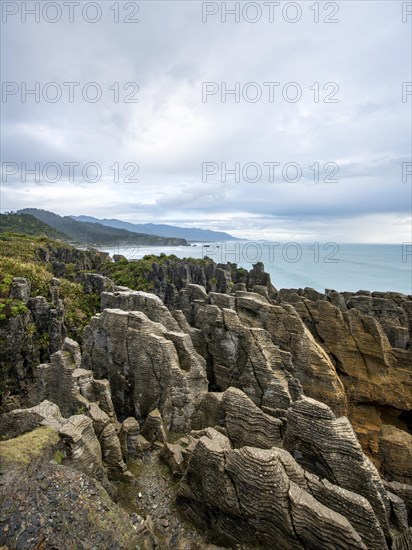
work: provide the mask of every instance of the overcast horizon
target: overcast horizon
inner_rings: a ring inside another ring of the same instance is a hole
[[[412,104],[411,33],[412,9],[405,8],[406,1],[321,2],[239,3],[239,23],[230,13],[222,23],[222,2],[99,2],[101,19],[93,23],[95,12],[63,14],[54,24],[53,1],[49,11],[39,12],[39,22],[29,15],[22,21],[22,2],[2,2],[10,7],[2,13],[2,161],[1,212],[30,207],[46,209],[61,215],[85,215],[141,223],[157,223],[224,231],[242,239],[393,243],[412,242],[411,108]],[[222,176],[222,163],[239,174]],[[24,176],[22,162],[37,173]],[[31,90],[38,84],[35,94],[24,95],[24,86]],[[101,99],[93,103],[94,93],[102,93]],[[225,85],[229,93],[222,102]],[[63,95],[54,103],[54,93]]]

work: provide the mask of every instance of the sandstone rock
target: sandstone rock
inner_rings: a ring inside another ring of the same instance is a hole
[[[312,474],[305,473],[305,477],[307,481],[308,491],[321,503],[332,510],[344,516],[354,528],[360,536],[365,546],[369,550],[379,550],[388,548],[386,542],[384,533],[375,515],[371,505],[367,499],[353,492],[349,491],[331,483],[326,479],[320,480]]]
[[[398,496],[405,504],[408,514],[408,524],[412,524],[412,485],[404,484],[394,481],[390,482],[383,480],[383,483],[386,490]]]
[[[359,535],[346,518],[323,505],[307,492],[290,479],[279,455],[286,453],[280,449],[265,450],[247,447],[232,451],[228,438],[209,428],[199,440],[193,451],[185,474],[179,484],[177,502],[185,514],[201,528],[209,530],[217,542],[229,545],[244,544],[268,548],[290,549],[305,548],[366,548]]]
[[[392,523],[396,526],[399,531],[404,531],[408,529],[408,513],[406,505],[402,498],[391,492],[387,491],[388,498],[390,503],[391,511],[391,517]]]
[[[22,277],[14,277],[12,281],[10,293],[10,298],[21,301],[26,304],[30,298],[31,288],[31,284],[30,280]]]
[[[288,420],[284,443],[285,448],[291,453],[299,464],[306,470],[328,480],[334,484],[365,497],[371,505],[385,536],[389,536],[388,514],[389,508],[389,501],[381,480],[376,469],[370,461],[363,453],[349,422],[345,417],[336,418],[328,406],[305,396],[292,404],[287,416]]]
[[[217,387],[222,391],[232,386],[242,389],[251,400],[266,412],[275,416],[283,414],[290,404],[301,392],[300,385],[287,368],[289,364],[289,357],[281,352],[278,347],[274,345],[269,335],[265,330],[248,327],[242,324],[235,311],[227,309],[222,310],[216,306],[205,305],[200,321],[209,352],[213,360],[213,370]]]
[[[387,334],[395,344],[393,334],[401,327],[406,328],[406,317],[393,305],[396,312],[396,318],[386,309],[388,317],[385,317],[385,308],[371,307],[376,298],[360,295],[356,296],[350,295],[348,299],[349,310],[343,311],[328,301],[322,300],[312,301],[304,299],[294,306],[315,337],[332,359],[344,383],[349,402],[359,403],[363,402],[395,407],[406,410],[412,409],[412,374],[408,366],[412,356],[410,350],[393,348]]]
[[[257,262],[248,273],[247,278],[247,288],[251,290],[256,286],[261,286],[266,287],[269,293],[272,293],[276,291],[271,282],[271,279],[269,274],[265,272],[264,268],[264,264],[261,262]]]
[[[282,447],[283,443],[282,436],[283,422],[264,413],[239,389],[230,388],[224,392],[222,405],[226,413],[225,423],[228,435],[234,447],[239,448],[245,446],[251,446],[265,449],[269,449],[273,447]]]
[[[144,453],[150,451],[151,447],[152,447],[151,443],[146,440],[143,436],[143,435],[139,434],[136,438],[135,443],[136,455],[137,457],[141,457]]]
[[[222,392],[208,392],[204,397],[201,403],[192,418],[192,425],[193,429],[198,430],[209,427],[218,426],[224,426],[226,413],[222,405],[222,401],[224,393]]]
[[[176,331],[167,330],[164,326],[151,320],[141,312],[129,312],[118,309],[105,309],[101,314],[92,318],[90,326],[84,330],[84,348],[83,365],[87,368],[91,368],[96,376],[109,379],[116,409],[122,412],[123,416],[133,416],[143,421],[153,409],[158,408],[162,415],[167,429],[181,432],[190,427],[190,418],[202,399],[207,390],[206,367],[204,359],[197,354],[189,335],[180,331],[175,319],[169,314]],[[159,316],[164,307],[155,296],[148,297],[139,295],[137,300],[141,302],[143,307],[154,299],[154,309],[159,308]]]
[[[72,467],[81,471],[99,480],[103,480],[105,475],[102,460],[102,455],[100,445],[94,431],[91,419],[83,415],[75,415],[70,417],[59,433],[67,447],[67,461]]]
[[[179,328],[177,323],[167,308],[157,296],[146,292],[138,291],[133,291],[129,289],[124,291],[111,293],[107,292],[103,292],[101,296],[101,309],[120,309],[126,311],[139,311],[143,313],[152,321],[156,323],[161,323],[166,329],[178,332]]]
[[[57,432],[65,421],[62,417],[58,406],[44,399],[40,404],[28,409],[17,409],[3,414],[0,418],[0,436],[5,439],[10,439],[32,430],[41,425],[51,427]]]
[[[410,550],[411,547],[412,549],[412,528],[409,528],[408,530],[396,536],[393,543],[392,548],[392,550]]]
[[[382,465],[384,473],[389,480],[412,485],[412,435],[391,425],[384,424],[381,428],[379,436],[379,441],[380,451],[382,458]]]
[[[101,446],[102,456],[104,462],[108,469],[108,474],[110,479],[120,479],[134,476],[127,471],[127,467],[123,460],[120,444],[120,442],[117,436],[114,425],[109,422],[104,428],[99,437],[99,442]]]
[[[168,465],[173,478],[178,479],[182,477],[187,466],[187,462],[185,462],[181,446],[177,444],[172,444],[166,442],[162,448],[160,456],[166,463]]]
[[[151,411],[147,417],[142,429],[142,435],[152,444],[157,441],[163,443],[167,441],[167,437],[162,418],[160,411],[156,409]]]
[[[346,400],[343,386],[332,363],[325,352],[305,326],[294,308],[286,304],[282,306],[269,304],[263,296],[249,292],[247,293],[236,293],[236,310],[242,323],[247,326],[251,326],[264,329],[269,333],[273,343],[282,350],[291,354],[293,365],[293,374],[299,380],[306,395],[326,402],[338,415],[346,412]]]
[[[137,439],[140,433],[140,428],[139,424],[135,418],[129,417],[123,421],[119,434],[119,439],[122,453],[124,461],[133,460],[137,458],[139,453],[137,447],[138,444]]]

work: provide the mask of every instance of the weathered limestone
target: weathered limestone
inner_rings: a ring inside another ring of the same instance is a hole
[[[379,435],[379,445],[381,454],[384,473],[389,480],[412,485],[412,435],[391,425],[384,424],[381,428]]]
[[[103,480],[105,475],[103,466],[101,448],[98,440],[94,431],[91,419],[83,415],[75,415],[70,417],[64,427],[60,430],[59,434],[67,446],[68,450],[67,457],[68,463],[73,467],[99,480]]]
[[[251,400],[265,411],[275,416],[281,416],[295,398],[300,395],[301,391],[300,385],[290,371],[290,356],[274,345],[268,333],[264,329],[250,328],[243,324],[234,310],[226,309],[221,309],[213,305],[206,305],[199,317],[199,324],[202,328],[208,351],[213,360],[213,371],[216,385],[223,391],[232,386],[242,389]]]
[[[355,402],[372,402],[408,410],[412,407],[412,374],[407,365],[412,359],[410,344],[412,329],[412,301],[405,296],[394,293],[376,293],[372,296],[362,294],[329,292],[316,297],[306,290],[287,294],[279,293],[278,298],[282,303],[290,301],[312,333],[333,360],[342,378],[349,400]]]
[[[129,312],[118,309],[105,309],[101,314],[92,318],[90,326],[84,330],[84,347],[83,366],[92,369],[96,376],[109,379],[112,390],[113,401],[117,410],[122,411],[123,416],[133,416],[140,420],[144,420],[152,410],[158,408],[162,415],[166,428],[180,432],[190,427],[191,416],[207,391],[206,367],[204,359],[198,355],[189,336],[179,330],[167,330],[165,326],[151,320],[143,312]],[[153,310],[164,307],[155,296],[153,302]],[[143,306],[151,303],[151,299],[139,295],[138,300],[142,301]],[[176,321],[170,316],[175,329]]]
[[[324,401],[338,414],[346,413],[346,400],[343,386],[330,359],[322,348],[314,339],[311,333],[304,325],[293,307],[287,304],[277,305],[270,304],[264,296],[249,292],[236,292],[236,307],[240,320],[244,325],[263,328],[269,333],[274,344],[291,354],[294,369],[293,373],[299,380],[306,395]]]
[[[17,409],[3,414],[0,418],[0,436],[6,439],[10,439],[32,430],[41,425],[51,427],[57,431],[66,421],[62,416],[58,406],[48,400],[44,400],[40,404],[28,409]]]
[[[142,429],[142,434],[152,445],[156,442],[163,443],[167,441],[167,437],[165,429],[163,423],[162,417],[158,409],[154,409],[156,410],[151,411],[147,417]]]
[[[140,428],[139,424],[135,418],[129,417],[124,420],[122,424],[118,435],[121,447],[122,456],[125,462],[136,459],[139,455],[138,449],[139,443]]]
[[[230,388],[224,392],[222,405],[226,415],[225,420],[225,424],[229,438],[236,449],[245,446],[251,446],[266,449],[283,446],[282,434],[283,428],[283,421],[266,414],[258,407],[239,389]]]
[[[70,339],[66,338],[62,349],[51,356],[51,363],[40,365],[35,369],[35,383],[31,399],[35,402],[47,399],[58,405],[63,416],[67,417],[71,415],[85,415],[91,418],[93,428],[101,448],[102,457],[110,478],[122,477],[127,474],[127,467],[123,460],[120,444],[113,422],[115,418],[114,409],[111,399],[110,388],[107,381],[94,379],[92,371],[80,368],[81,356],[80,349],[77,343]]]
[[[304,486],[305,482],[303,472],[286,451],[274,448],[265,450],[249,447],[232,449],[229,440],[223,435],[209,427],[200,439],[192,452],[185,475],[179,485],[177,503],[186,515],[200,527],[211,531],[216,542],[231,545],[238,543],[282,549],[327,548],[333,549],[368,548],[346,517],[321,504]],[[362,503],[367,509],[368,505],[363,499]],[[349,493],[348,503],[352,497]]]
[[[328,480],[332,483],[363,496],[369,501],[380,524],[387,537],[389,533],[388,517],[389,505],[388,498],[377,470],[363,452],[357,440],[349,421],[344,417],[336,418],[328,406],[309,398],[305,397],[293,403],[288,412],[288,420],[284,443],[285,448],[290,452],[301,466],[306,470]]]

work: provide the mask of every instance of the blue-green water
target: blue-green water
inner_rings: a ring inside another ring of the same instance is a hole
[[[190,247],[126,247],[106,249],[110,254],[119,253],[131,259],[138,259],[147,254],[174,254],[180,258],[189,257],[200,258],[208,256],[218,263],[232,262],[249,270],[252,264],[262,260],[266,269],[271,275],[272,283],[278,288],[297,288],[312,287],[321,292],[326,288],[342,291],[370,290],[375,291],[394,291],[412,295],[412,244],[391,245],[385,244],[346,244],[326,243],[274,243],[259,241],[228,241],[217,243],[199,243]]]

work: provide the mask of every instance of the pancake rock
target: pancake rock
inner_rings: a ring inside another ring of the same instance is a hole
[[[151,320],[142,312],[117,309],[106,309],[101,313],[92,318],[90,324],[84,331],[84,343],[83,366],[92,370],[96,376],[107,378],[110,383],[115,408],[125,417],[132,416],[140,421],[146,419],[151,411],[158,408],[162,415],[166,429],[181,431],[190,428],[191,417],[207,391],[206,362],[195,350],[189,335],[181,332],[176,322],[169,313],[170,331],[164,325]],[[156,300],[150,314],[155,318],[154,310],[164,307],[158,299],[152,296]],[[143,296],[143,307],[145,302],[151,302]],[[121,298],[128,299],[128,292]]]
[[[338,548],[342,549],[357,548],[364,549],[368,547],[345,515],[328,508],[313,496],[303,471],[286,451],[279,449],[259,449],[251,447],[232,449],[229,439],[212,428],[208,428],[195,447],[191,454],[186,471],[179,485],[177,500],[179,506],[189,518],[202,528],[211,531],[215,542],[231,546],[241,543],[260,547],[285,549],[308,548]],[[347,492],[341,495],[342,508],[355,524],[354,517],[360,509],[364,509],[364,518],[373,517],[373,513],[366,500]],[[375,519],[374,527],[379,529],[377,535],[370,534],[371,548],[386,548],[386,544]],[[350,504],[360,500],[356,512],[352,512]],[[319,481],[319,492],[323,492]]]

